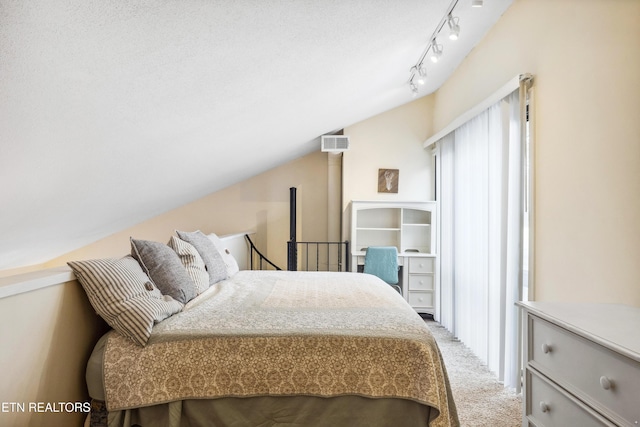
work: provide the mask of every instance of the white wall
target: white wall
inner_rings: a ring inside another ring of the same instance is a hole
[[[535,76],[535,230],[535,300],[616,302],[640,306],[640,113],[640,0],[516,0],[490,32],[472,52],[435,96],[434,133],[520,72],[532,72]]]

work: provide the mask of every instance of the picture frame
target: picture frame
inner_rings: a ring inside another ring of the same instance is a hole
[[[399,169],[378,169],[378,193],[398,193],[399,175]]]

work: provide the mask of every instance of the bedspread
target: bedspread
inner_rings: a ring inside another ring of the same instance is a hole
[[[156,325],[146,347],[139,346],[116,333],[111,333],[105,346],[103,374],[107,407],[110,411],[151,405],[178,400],[262,396],[332,396],[355,395],[373,398],[388,397],[414,400],[437,409],[440,414],[432,423],[437,426],[456,425],[455,406],[452,399],[445,368],[436,343],[424,323],[395,290],[374,276],[355,273],[320,273],[267,271],[241,271],[195,299],[181,312]]]

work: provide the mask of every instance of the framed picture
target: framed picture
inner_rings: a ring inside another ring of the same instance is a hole
[[[379,169],[378,174],[378,193],[398,193],[399,169]]]

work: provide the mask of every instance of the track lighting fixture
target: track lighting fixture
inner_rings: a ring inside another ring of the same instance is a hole
[[[459,19],[458,17],[453,17],[450,13],[447,19],[447,20],[447,22],[450,30],[449,35],[449,39],[453,40],[457,40],[460,32]]]
[[[429,45],[427,45],[418,61],[410,70],[409,85],[413,96],[416,97],[418,94],[418,87],[426,84],[427,71],[423,64],[427,56],[435,63],[439,60],[443,52],[443,45],[437,43],[437,39],[446,22],[449,29],[449,38],[452,40],[458,40],[460,32],[459,18],[453,16],[453,10],[457,5],[459,0],[451,0],[449,7],[431,36]],[[483,0],[472,0],[472,6],[477,7],[482,6]]]

